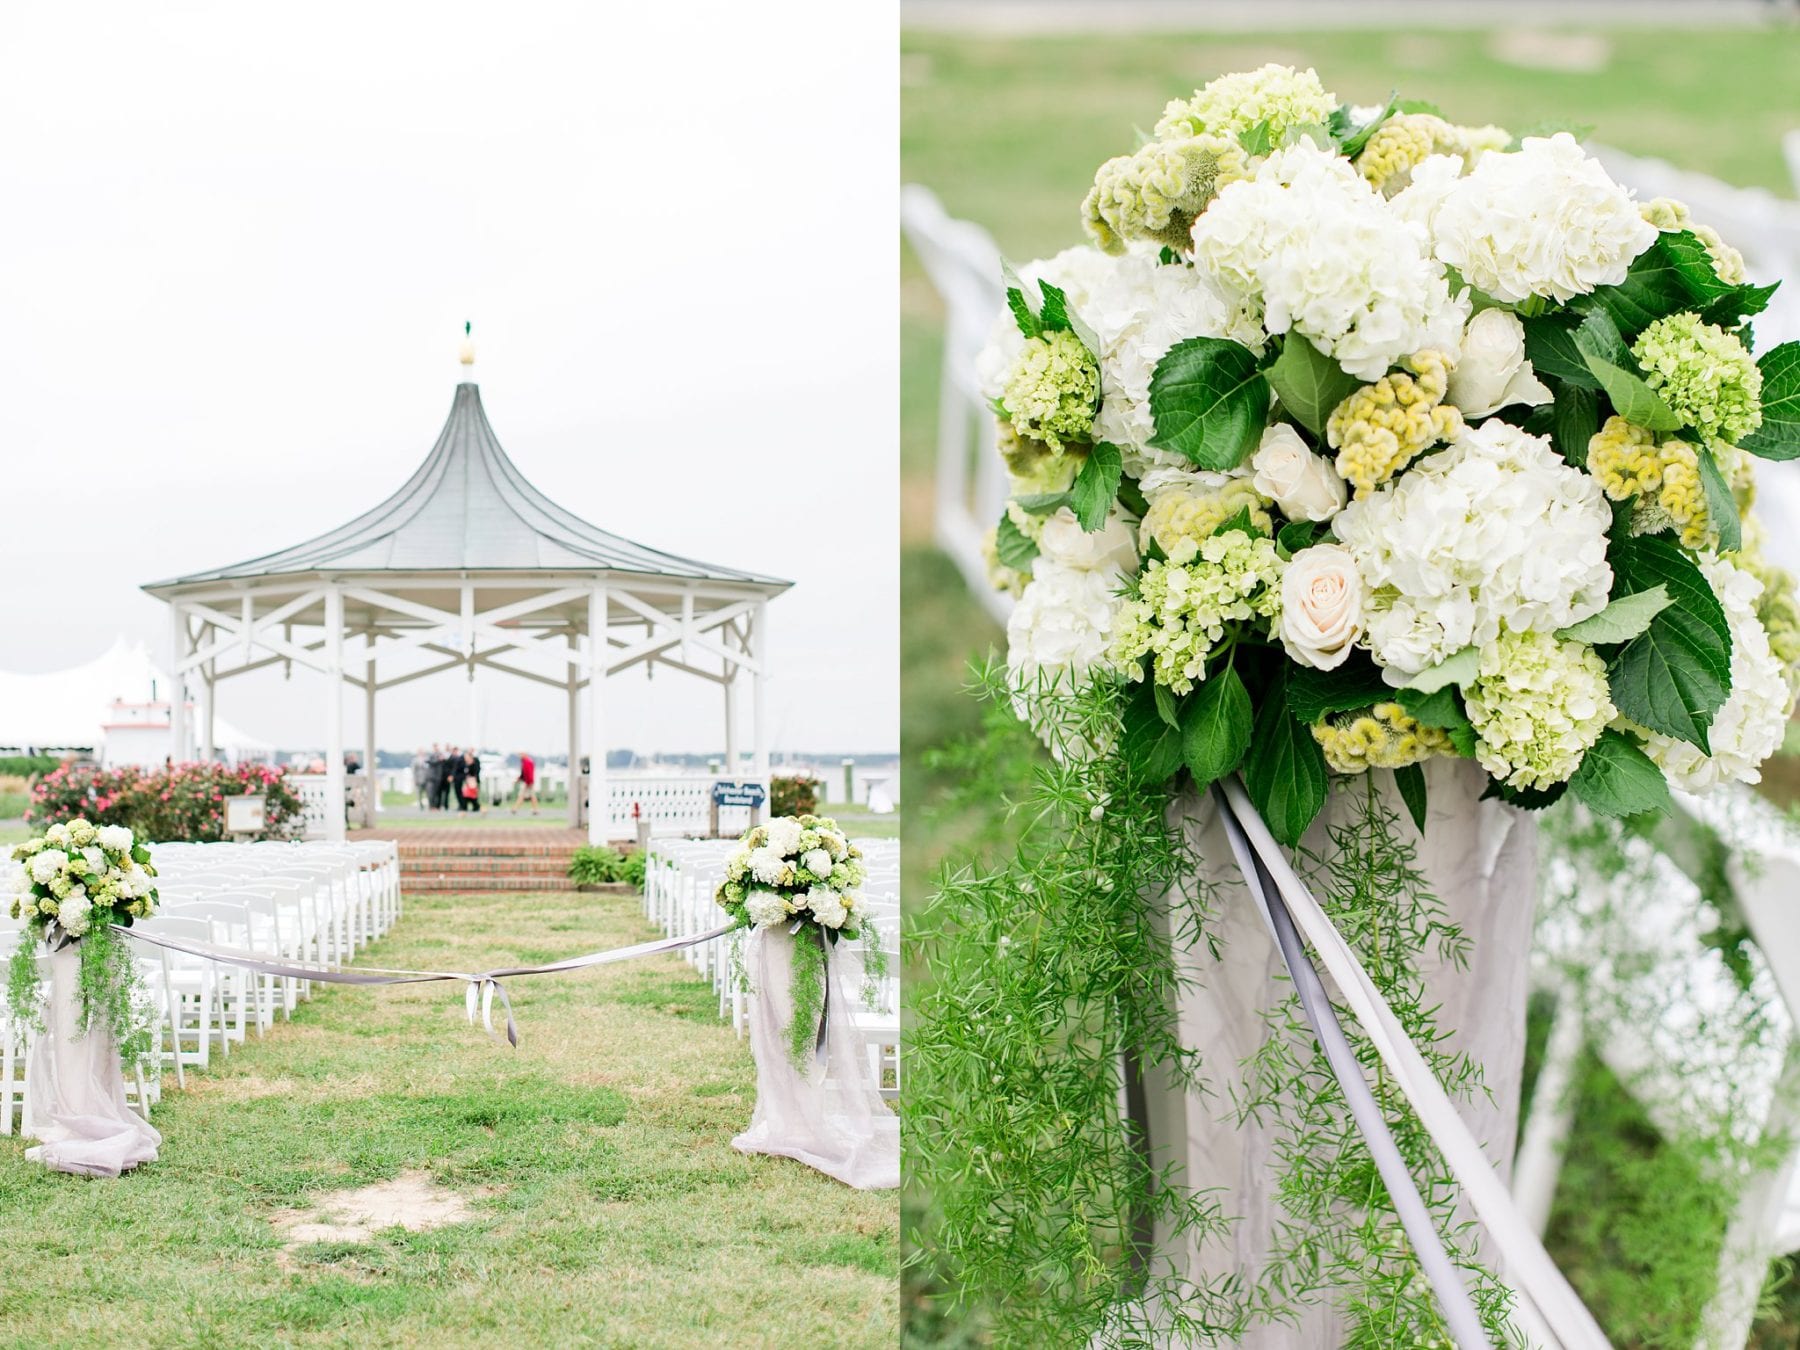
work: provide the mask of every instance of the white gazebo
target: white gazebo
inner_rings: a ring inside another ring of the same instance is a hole
[[[405,485],[376,507],[318,538],[250,561],[147,585],[146,592],[170,604],[176,683],[197,696],[196,727],[189,727],[185,699],[171,700],[175,757],[214,757],[216,686],[227,678],[285,662],[321,670],[331,683],[324,707],[326,838],[342,838],[346,813],[329,805],[346,801],[344,688],[364,694],[362,821],[371,825],[377,796],[376,695],[436,673],[483,667],[562,689],[567,695],[571,825],[582,819],[578,764],[583,752],[589,759],[586,820],[590,840],[604,843],[616,813],[605,766],[605,677],[649,662],[721,685],[727,775],[740,764],[736,696],[740,675],[751,680],[751,776],[767,784],[767,603],[793,583],[662,553],[590,525],[533,489],[503,450],[486,419],[472,371],[473,349],[464,343],[462,379],[437,444]]]

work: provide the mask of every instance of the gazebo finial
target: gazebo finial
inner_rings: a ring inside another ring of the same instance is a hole
[[[463,383],[472,382],[472,370],[475,359],[475,350],[472,338],[472,322],[465,321],[464,330],[465,334],[460,350],[459,357],[463,372]]]

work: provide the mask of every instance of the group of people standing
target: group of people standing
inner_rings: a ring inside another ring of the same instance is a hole
[[[412,769],[419,804],[429,810],[481,811],[481,758],[473,748],[460,750],[435,744],[428,750],[421,749],[413,760]],[[528,800],[535,815],[538,809],[535,764],[530,755],[521,753],[517,798],[512,809],[516,810]]]
[[[480,758],[474,749],[461,750],[434,744],[429,751],[421,750],[415,757],[412,765],[415,784],[420,804],[429,810],[450,810],[479,811],[481,806]]]

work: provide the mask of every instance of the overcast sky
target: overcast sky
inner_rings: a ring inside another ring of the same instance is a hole
[[[462,321],[474,321],[482,399],[501,442],[534,485],[594,524],[671,552],[795,579],[797,588],[772,604],[771,728],[778,748],[886,752],[898,743],[897,271],[890,239],[897,180],[897,38],[892,4],[791,0],[754,5],[718,1],[665,5],[8,5],[0,22],[0,507],[0,669],[53,670],[98,655],[120,632],[168,651],[167,612],[139,584],[256,556],[338,525],[395,490],[428,452],[450,407]],[[618,676],[609,687],[609,745],[707,751],[722,745],[718,689],[667,672]],[[220,716],[286,747],[323,743],[323,682],[301,670],[288,682],[255,676],[221,685]],[[561,748],[565,713],[559,691],[483,675],[483,740],[496,747]],[[467,681],[453,672],[405,687],[380,705],[384,748],[463,735]]]

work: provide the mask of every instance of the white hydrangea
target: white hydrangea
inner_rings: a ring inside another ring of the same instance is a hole
[[[1096,275],[1076,305],[1080,318],[1091,328],[1098,343],[1103,399],[1092,435],[1120,447],[1126,472],[1135,478],[1158,466],[1173,467],[1190,463],[1182,454],[1150,447],[1155,425],[1149,409],[1149,386],[1157,364],[1177,342],[1194,337],[1227,337],[1260,351],[1265,338],[1256,315],[1242,298],[1233,301],[1211,277],[1185,264],[1161,264],[1153,254],[1133,253],[1108,259],[1110,270]]]
[[[849,915],[849,911],[839,893],[827,888],[814,887],[808,890],[802,898],[816,921],[824,927],[836,929],[842,927]]]
[[[833,866],[833,859],[831,853],[822,847],[806,852],[800,859],[801,865],[808,871],[820,876],[828,876]]]
[[[1473,287],[1512,304],[1537,294],[1563,301],[1624,280],[1630,263],[1655,241],[1658,230],[1643,219],[1634,201],[1566,131],[1547,138],[1526,137],[1519,152],[1483,154],[1467,175],[1450,184],[1442,166],[1430,167],[1423,193],[1410,204],[1401,201],[1419,188],[1420,169],[1415,169],[1415,187],[1397,198],[1398,209],[1409,219],[1428,218],[1436,258],[1453,267]]]
[[[77,887],[59,905],[57,921],[69,934],[78,937],[86,933],[90,925],[92,905],[83,888]]]
[[[1366,499],[1352,503],[1333,520],[1334,532],[1354,556],[1368,587],[1365,644],[1395,685],[1470,645],[1486,647],[1505,629],[1555,631],[1596,613],[1606,605],[1613,580],[1605,552],[1611,513],[1599,483],[1565,463],[1546,441],[1496,419],[1465,430],[1449,447],[1428,457]]]
[[[60,874],[68,862],[68,855],[60,849],[48,848],[32,856],[27,865],[33,880],[41,884],[47,884]]]
[[[114,852],[129,852],[133,845],[133,831],[128,827],[116,825],[102,826],[97,830],[97,842],[101,847]]]
[[[1041,677],[1070,689],[1085,684],[1092,668],[1106,666],[1120,576],[1117,572],[1076,569],[1040,557],[1034,562],[1033,578],[1011,613],[1007,624],[1009,668],[1016,688],[1031,689]]]
[[[1263,326],[1271,333],[1301,331],[1352,375],[1373,382],[1404,357],[1423,349],[1455,350],[1470,310],[1466,297],[1451,295],[1443,264],[1431,257],[1425,232],[1401,218],[1347,160],[1304,139],[1269,156],[1252,178],[1228,184],[1194,224],[1195,264],[1219,279],[1227,294],[1260,301]]]
[[[1656,733],[1647,735],[1647,753],[1663,768],[1674,786],[1692,793],[1705,793],[1725,782],[1759,783],[1761,765],[1781,744],[1794,701],[1784,677],[1783,663],[1771,652],[1768,636],[1754,609],[1764,587],[1759,579],[1722,557],[1702,555],[1698,563],[1724,609],[1731,637],[1731,693],[1709,727],[1710,757],[1692,744]]]
[[[766,928],[780,923],[789,917],[790,911],[786,900],[777,892],[761,889],[752,889],[745,898],[746,910],[753,925],[758,928]]]
[[[761,847],[751,851],[749,858],[750,873],[757,881],[767,885],[780,884],[789,866],[788,861],[779,850],[771,847]]]
[[[790,856],[799,852],[803,830],[798,821],[791,817],[775,817],[769,821],[766,827],[766,846],[777,854]]]

